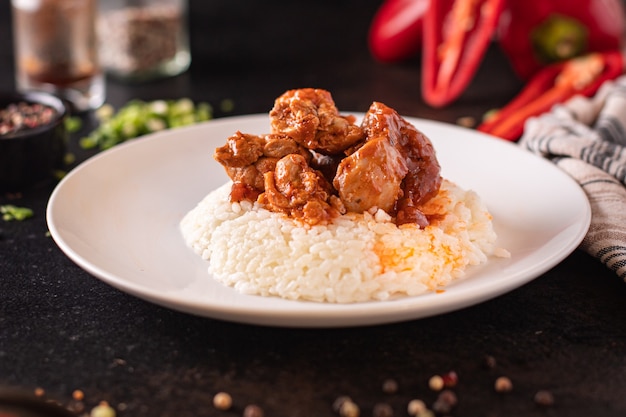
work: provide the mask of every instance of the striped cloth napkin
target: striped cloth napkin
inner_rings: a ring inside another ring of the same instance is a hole
[[[592,98],[577,96],[562,105],[557,105],[549,112],[528,120],[519,144],[529,150],[549,159],[575,179],[581,186],[589,198],[592,214],[590,229],[581,244],[580,248],[596,258],[626,281],[626,75],[605,83]]]

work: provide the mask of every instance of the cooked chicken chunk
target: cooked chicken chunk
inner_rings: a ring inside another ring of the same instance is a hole
[[[263,153],[263,149],[265,141],[262,137],[243,133],[239,131],[227,139],[227,143],[223,146],[216,149],[214,155],[214,159],[226,167],[242,167],[254,163]]]
[[[396,224],[417,223],[421,228],[427,225],[428,221],[424,214],[420,211],[419,206],[429,200],[438,193],[442,180],[440,173],[440,167],[431,141],[422,133],[400,116],[396,111],[381,103],[374,102],[366,114],[362,123],[363,128],[368,138],[387,137],[390,143],[402,154],[408,170],[402,184],[402,192],[396,204]]]
[[[363,138],[363,133],[360,127],[354,124],[355,118],[341,116],[329,92],[321,89],[305,88],[306,89],[289,90],[275,100],[274,106],[270,113],[272,133],[281,133],[287,135],[306,148],[323,153],[331,154],[338,153],[346,149]]]
[[[428,220],[419,207],[438,193],[442,181],[439,165],[431,141],[391,108],[381,103],[373,102],[359,127],[354,124],[355,118],[340,116],[329,91],[309,88],[288,91],[277,99],[270,113],[271,134],[259,136],[237,132],[227,139],[227,143],[215,150],[214,158],[224,166],[233,183],[230,201],[257,200],[270,210],[287,214],[311,225],[326,222],[339,213],[368,211],[373,208],[381,209],[396,217],[396,224],[414,223],[422,227],[428,226]]]
[[[224,166],[227,174],[232,180],[231,201],[254,200],[264,191],[264,174],[269,171],[274,171],[277,161],[286,155],[292,154],[300,154],[306,161],[311,158],[309,152],[289,137],[279,134],[272,134],[260,136],[237,132],[228,139],[225,145],[216,149],[214,155],[214,159]]]
[[[282,212],[311,224],[317,224],[328,220],[337,214],[337,210],[330,205],[331,187],[321,173],[309,167],[305,158],[297,154],[290,154],[277,161],[275,170],[264,173],[265,185],[265,193],[258,199],[273,211]]]
[[[402,195],[401,184],[408,171],[407,165],[401,153],[392,143],[387,136],[379,136],[368,140],[365,144],[349,156],[343,159],[339,165],[333,183],[334,187],[338,190],[339,196],[348,210],[355,212],[364,212],[375,206],[389,213],[393,212],[397,199]]]

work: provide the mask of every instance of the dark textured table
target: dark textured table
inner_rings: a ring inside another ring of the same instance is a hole
[[[80,269],[63,254],[48,235],[44,209],[55,184],[50,182],[15,195],[0,195],[0,204],[12,203],[34,208],[35,217],[23,222],[0,222],[0,387],[31,392],[41,387],[47,398],[69,405],[74,389],[83,391],[87,410],[104,399],[117,409],[118,416],[241,416],[246,404],[258,404],[268,416],[336,416],[331,406],[338,395],[349,395],[360,407],[362,416],[372,415],[374,404],[382,402],[392,405],[396,416],[407,415],[406,406],[412,398],[421,398],[430,405],[438,395],[427,388],[430,376],[451,371],[458,373],[458,404],[450,416],[626,416],[626,284],[595,260],[578,250],[539,278],[501,297],[455,312],[408,322],[368,327],[325,329],[285,329],[231,323],[188,315],[148,303],[110,287]],[[178,77],[142,85],[125,85],[108,80],[108,102],[118,107],[133,98],[151,99],[185,97],[217,104],[224,99],[234,100],[233,115],[268,112],[275,97],[287,89],[310,86],[331,90],[340,110],[364,112],[373,100],[385,102],[403,114],[453,123],[463,116],[478,118],[489,109],[505,104],[521,86],[494,47],[467,93],[455,104],[441,111],[426,107],[420,99],[419,60],[396,66],[381,65],[370,59],[364,38],[378,1],[328,0],[308,2],[191,1],[190,25],[193,61],[190,71]],[[10,13],[6,2],[0,2],[0,90],[13,88]],[[212,405],[212,396],[220,390],[232,394],[234,405],[230,411],[217,411]],[[552,407],[539,407],[532,399],[538,390],[548,390],[555,396]],[[494,380],[503,374],[515,384],[512,393],[495,393]],[[382,384],[388,377],[398,381],[397,393],[383,393]],[[80,162],[94,153],[79,149],[76,134],[71,145]],[[485,366],[485,356],[495,358],[495,366]]]

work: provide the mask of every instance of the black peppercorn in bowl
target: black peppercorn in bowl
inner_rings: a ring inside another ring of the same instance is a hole
[[[0,191],[19,191],[54,177],[55,171],[63,168],[67,144],[67,132],[64,121],[69,109],[61,99],[53,95],[41,92],[9,93],[0,93]]]

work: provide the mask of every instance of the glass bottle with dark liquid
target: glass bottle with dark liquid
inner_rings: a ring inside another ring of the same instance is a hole
[[[78,111],[96,108],[103,103],[105,95],[104,80],[99,63],[95,25],[97,9],[97,0],[12,0],[16,65],[16,80],[18,90],[41,90],[54,93],[68,100]]]

